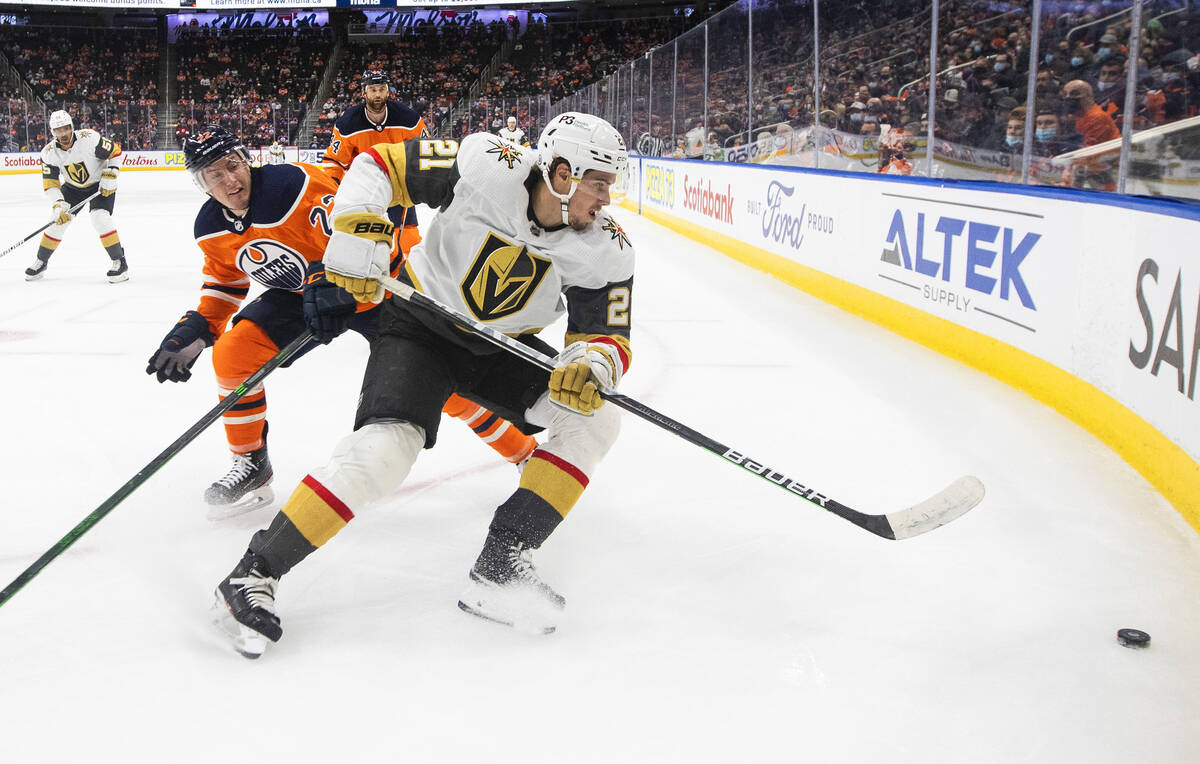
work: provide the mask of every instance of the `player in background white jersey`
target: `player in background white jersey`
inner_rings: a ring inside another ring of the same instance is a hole
[[[389,495],[402,483],[421,450],[435,445],[442,406],[453,392],[480,403],[529,433],[545,430],[548,436],[525,464],[517,490],[496,509],[484,545],[469,574],[469,589],[458,605],[467,612],[527,631],[552,632],[566,601],[539,578],[530,559],[579,499],[619,431],[619,411],[604,404],[597,391],[615,389],[630,363],[630,325],[634,251],[624,231],[603,209],[610,202],[609,189],[627,165],[627,150],[618,132],[603,119],[580,113],[565,113],[553,119],[541,135],[536,153],[484,132],[468,136],[461,142],[418,138],[370,147],[355,159],[338,189],[331,215],[334,230],[323,258],[327,277],[363,302],[382,300],[385,292],[376,278],[388,272],[393,230],[385,211],[394,204],[424,204],[440,210],[430,222],[424,240],[413,249],[400,277],[422,292],[552,357],[556,351],[536,334],[566,314],[566,337],[551,373],[462,330],[435,313],[393,296],[381,306],[380,334],[372,344],[353,432],[339,443],[329,463],[305,477],[267,529],[255,533],[242,560],[218,586],[215,607],[217,622],[244,656],[257,657],[283,633],[273,605],[278,578],[339,532],[367,504]]]
[[[61,242],[64,232],[74,218],[70,209],[97,193],[88,206],[91,223],[111,260],[111,266],[106,275],[109,282],[116,283],[128,280],[128,268],[112,215],[114,210],[121,151],[119,144],[89,129],[74,130],[72,118],[66,111],[59,110],[50,114],[49,125],[56,138],[41,151],[43,190],[52,207],[54,222],[43,235],[34,262],[25,272],[26,281],[39,280],[46,271],[49,258]]]
[[[274,141],[270,146],[267,153],[267,163],[271,165],[278,165],[283,164],[286,162],[284,148],[278,141]]]
[[[506,127],[500,129],[498,133],[501,137],[514,143],[521,146],[530,146],[529,140],[524,131],[517,127],[517,120],[515,116],[508,116],[506,123]]]

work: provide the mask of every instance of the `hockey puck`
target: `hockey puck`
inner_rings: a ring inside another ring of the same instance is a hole
[[[1145,648],[1150,644],[1151,638],[1149,634],[1141,630],[1128,628],[1122,628],[1117,633],[1117,640],[1123,646],[1133,648]]]

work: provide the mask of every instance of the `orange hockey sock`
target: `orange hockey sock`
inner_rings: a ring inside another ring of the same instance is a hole
[[[248,320],[242,320],[218,338],[213,349],[213,363],[220,395],[222,399],[277,353],[278,349],[259,326]],[[222,419],[231,451],[235,453],[247,453],[263,447],[267,408],[265,390],[261,384],[251,390],[223,415]]]
[[[443,412],[466,423],[482,441],[492,448],[507,461],[516,464],[525,460],[538,445],[534,437],[523,433],[506,420],[489,410],[458,395],[451,395],[444,407]]]

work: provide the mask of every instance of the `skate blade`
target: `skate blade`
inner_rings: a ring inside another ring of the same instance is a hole
[[[462,596],[458,603],[460,609],[477,617],[507,626],[524,633],[545,635],[556,632],[555,619],[550,611],[558,611],[535,593],[515,588],[498,586],[473,581],[470,588]]]
[[[212,619],[214,624],[223,635],[230,640],[234,650],[247,659],[258,659],[265,651],[269,640],[261,634],[241,624],[234,618],[223,598],[218,591],[212,606]]]
[[[45,273],[40,273],[35,275],[25,275],[25,279],[27,282],[36,281],[42,279]]]
[[[274,503],[275,497],[272,487],[268,485],[249,492],[236,501],[229,504],[208,504],[207,519],[214,521],[223,520],[269,506]]]
[[[124,273],[114,276],[107,276],[108,283],[119,283],[127,281],[129,277],[128,273]]]
[[[548,635],[553,633],[557,630],[555,626],[547,626],[535,627],[527,625],[523,628],[522,626],[510,621],[495,617],[472,607],[460,599],[457,606],[463,611],[482,619],[513,628],[524,633]]]

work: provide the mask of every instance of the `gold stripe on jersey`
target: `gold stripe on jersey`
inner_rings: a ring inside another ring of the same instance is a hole
[[[382,161],[392,186],[393,195],[388,207],[402,205],[408,207],[414,206],[411,196],[407,187],[405,175],[407,158],[405,143],[374,145],[371,149]]]
[[[43,190],[46,191],[52,189],[61,189],[61,182],[56,178],[51,178],[43,177]]]
[[[422,287],[417,275],[410,265],[410,261],[406,259],[403,265],[404,270],[410,282],[417,291],[424,293],[424,289]]]

